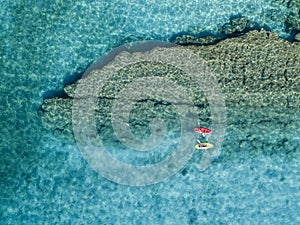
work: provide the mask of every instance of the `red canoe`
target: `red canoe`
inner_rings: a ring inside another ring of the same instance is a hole
[[[194,131],[203,135],[207,135],[212,133],[212,131],[210,129],[202,127],[197,127],[193,129],[195,130]]]

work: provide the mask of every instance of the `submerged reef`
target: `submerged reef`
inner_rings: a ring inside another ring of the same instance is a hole
[[[292,157],[293,153],[300,150],[300,75],[300,42],[291,43],[278,37],[276,33],[255,30],[238,37],[234,37],[219,41],[217,44],[204,46],[190,45],[183,47],[189,49],[200,56],[206,63],[216,77],[225,97],[227,114],[227,130],[222,152],[224,156],[232,157],[233,155],[246,154],[250,157],[254,157],[261,153],[270,155],[275,154],[284,154]],[[209,105],[203,92],[199,89],[200,84],[205,89],[206,83],[195,84],[187,75],[171,66],[146,62],[128,66],[117,72],[99,94],[95,116],[97,130],[102,138],[111,139],[113,131],[110,121],[111,117],[110,113],[111,107],[119,91],[136,78],[148,76],[163,76],[186,88],[187,92],[192,99],[199,113],[199,122],[209,125],[210,121]],[[64,88],[66,97],[56,97],[45,99],[39,113],[43,126],[60,139],[74,142],[72,127],[72,103],[77,82]],[[172,105],[167,102],[153,99],[145,99],[136,105],[130,117],[130,124],[134,133],[143,137],[149,135],[148,122],[158,114],[166,121],[168,128],[179,131],[178,117]]]

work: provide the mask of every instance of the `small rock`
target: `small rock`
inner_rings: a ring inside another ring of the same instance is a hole
[[[243,149],[246,148],[248,145],[247,141],[243,140],[241,140],[239,144],[241,146],[239,147]]]
[[[296,40],[294,41],[299,41],[300,43],[300,32],[296,34],[294,38]]]
[[[232,35],[236,33],[243,33],[247,28],[251,28],[254,24],[253,24],[245,19],[246,18],[242,17],[240,18],[235,18],[231,19],[230,23],[224,24],[222,28],[223,33],[227,35]]]

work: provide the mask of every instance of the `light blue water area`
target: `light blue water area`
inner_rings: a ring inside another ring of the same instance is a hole
[[[127,42],[150,39],[161,40],[169,40],[172,35],[181,32],[217,32],[224,23],[228,23],[231,16],[241,15],[286,37],[283,21],[273,19],[264,12],[273,9],[278,15],[286,16],[285,8],[275,8],[264,1],[241,0],[229,1],[214,0],[204,1],[173,1],[143,1],[139,0],[125,1],[95,1],[89,0],[67,1],[18,1],[0,0],[0,17],[0,102],[0,224],[199,224],[259,224],[292,224],[300,220],[299,210],[299,155],[295,155],[293,159],[288,160],[279,156],[258,158],[254,160],[229,159],[220,157],[206,173],[200,173],[197,162],[201,156],[198,151],[184,170],[165,182],[141,188],[118,185],[101,177],[91,169],[82,157],[77,147],[63,142],[54,138],[51,133],[42,127],[37,112],[42,103],[44,96],[63,87],[65,81],[76,76],[84,71],[88,65],[113,48]]]

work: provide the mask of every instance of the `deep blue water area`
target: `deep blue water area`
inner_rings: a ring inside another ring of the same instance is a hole
[[[287,29],[286,21],[291,12],[297,13],[299,9],[287,8],[287,4],[280,4],[280,1],[250,0],[234,0],[230,1],[212,0],[205,1],[195,0],[177,0],[155,1],[129,0],[125,1],[91,0],[19,1],[0,0],[0,17],[0,155],[0,224],[300,224],[299,206],[300,196],[299,148],[291,158],[286,158],[279,154],[257,157],[237,157],[231,160],[221,155],[207,172],[200,174],[197,162],[201,155],[195,154],[184,170],[164,182],[144,187],[135,187],[119,185],[100,176],[88,166],[76,146],[56,139],[51,132],[43,127],[37,112],[40,108],[45,97],[53,96],[63,89],[64,85],[80,77],[88,66],[99,59],[103,54],[120,45],[140,40],[153,40],[168,41],[177,34],[184,33],[194,34],[209,33],[218,35],[223,25],[230,22],[230,18],[240,15],[262,27],[278,33],[281,37],[288,39],[295,29]],[[295,141],[299,147],[300,137],[295,136]]]

